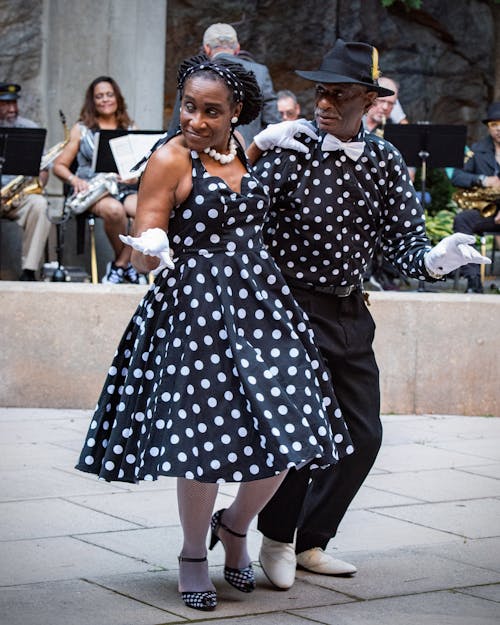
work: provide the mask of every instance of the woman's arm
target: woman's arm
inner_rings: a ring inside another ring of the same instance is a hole
[[[53,169],[55,175],[63,181],[73,186],[75,192],[83,191],[87,189],[88,185],[86,181],[81,179],[71,172],[70,167],[79,152],[81,136],[79,125],[75,123],[70,132],[70,138],[68,142],[61,153],[54,162]]]
[[[191,162],[188,150],[182,146],[178,140],[173,140],[153,153],[142,176],[139,188],[137,212],[134,222],[134,237],[139,236],[148,229],[160,228],[167,232],[169,220],[172,209],[187,198],[192,187],[191,168]],[[137,250],[133,250],[131,261],[135,268],[142,273],[147,273],[156,268],[159,261],[158,257],[144,255]]]

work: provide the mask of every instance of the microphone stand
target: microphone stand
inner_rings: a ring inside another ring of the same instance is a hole
[[[425,150],[419,150],[418,155],[421,160],[421,203],[425,212],[426,200],[426,180],[427,160],[431,154]],[[424,280],[423,282],[419,283],[417,291],[420,292],[427,292]]]

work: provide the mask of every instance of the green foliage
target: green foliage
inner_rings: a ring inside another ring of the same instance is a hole
[[[452,195],[455,190],[444,170],[439,168],[427,169],[426,186],[426,190],[431,194],[431,203],[425,206],[431,216],[444,209],[448,209],[453,210],[456,206],[452,199]],[[421,168],[417,168],[414,185],[417,190],[421,190]]]
[[[430,215],[428,211],[425,211],[426,221],[426,232],[433,245],[437,244],[441,239],[453,233],[453,222],[455,215],[455,211],[448,209],[442,209],[434,215]]]
[[[422,4],[422,0],[381,0],[382,6],[387,7],[391,6],[397,2],[406,6],[407,9],[420,9]]]
[[[453,221],[457,211],[457,205],[452,199],[452,195],[455,190],[448,177],[443,169],[436,168],[427,170],[426,185],[426,190],[431,196],[431,202],[425,206],[426,226],[427,235],[433,244],[437,244],[442,238],[453,233]],[[421,190],[421,168],[417,168],[414,185],[417,190]]]

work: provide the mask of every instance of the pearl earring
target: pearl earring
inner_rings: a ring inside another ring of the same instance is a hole
[[[231,123],[235,125],[238,121],[238,117],[237,116],[233,116],[231,119]]]

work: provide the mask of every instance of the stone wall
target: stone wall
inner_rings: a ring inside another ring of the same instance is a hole
[[[402,102],[411,122],[424,121],[445,124],[468,124],[470,142],[485,133],[480,121],[495,92],[495,67],[500,66],[495,45],[494,18],[500,11],[500,6],[484,0],[423,0],[421,10],[407,10],[399,1],[389,8],[384,8],[379,0],[226,0],[210,4],[209,12],[205,3],[195,3],[188,0],[168,0],[168,22],[165,115],[169,118],[175,95],[175,71],[180,60],[198,51],[204,30],[213,22],[228,22],[234,25],[239,35],[242,48],[250,51],[257,61],[268,64],[276,89],[288,88],[298,93],[305,115],[310,115],[313,96],[311,84],[296,75],[293,70],[317,68],[325,51],[331,47],[336,38],[366,41],[378,47],[382,72],[400,82]]]
[[[500,297],[493,295],[472,296],[459,294],[372,292],[370,310],[377,325],[375,349],[381,375],[382,412],[386,414],[426,414],[500,415],[500,395],[498,391],[498,372],[500,368],[500,339],[493,331],[500,312]],[[85,285],[73,284],[0,282],[0,325],[4,330],[0,352],[0,406],[72,408],[93,408],[100,392],[115,349],[129,319],[147,287],[128,285]]]

